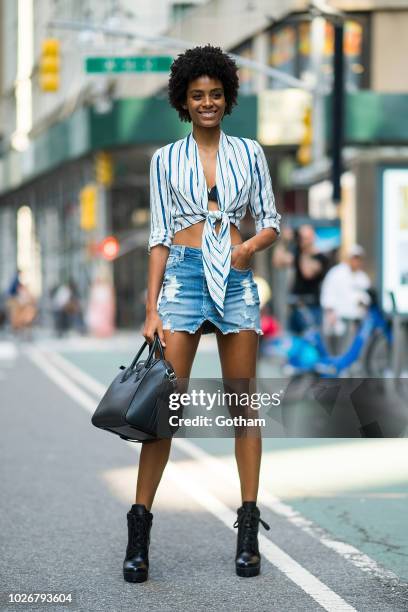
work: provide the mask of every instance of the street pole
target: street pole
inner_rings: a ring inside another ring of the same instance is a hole
[[[325,157],[325,142],[324,105],[324,93],[321,85],[322,69],[322,64],[324,47],[326,20],[320,15],[313,18],[311,24],[311,59],[314,84],[312,110],[313,139],[312,146],[312,158],[314,162],[317,162]]]
[[[343,35],[344,27],[342,19],[336,19],[333,24],[334,28],[334,57],[333,61],[334,77],[332,103],[332,175],[333,193],[332,198],[334,203],[339,204],[341,201],[341,185],[342,163],[342,151],[344,139],[344,100],[345,96],[344,91],[344,66],[343,43]]]

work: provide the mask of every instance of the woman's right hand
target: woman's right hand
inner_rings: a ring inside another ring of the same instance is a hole
[[[157,310],[151,312],[147,312],[144,325],[142,334],[147,342],[150,344],[154,341],[155,332],[159,337],[160,341],[163,347],[166,346],[163,329],[163,324]]]

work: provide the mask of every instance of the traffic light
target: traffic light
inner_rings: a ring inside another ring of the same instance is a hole
[[[116,258],[119,252],[119,242],[115,236],[108,236],[101,242],[100,246],[100,250],[103,257],[108,260],[112,260]]]
[[[97,153],[95,161],[96,179],[98,183],[106,187],[112,186],[113,181],[113,164],[112,157],[109,153],[105,152]]]
[[[42,49],[39,68],[40,74],[40,87],[45,92],[54,92],[58,90],[60,85],[60,43],[58,39],[52,38],[47,38],[42,43]]]
[[[304,112],[303,119],[303,132],[299,147],[297,153],[297,160],[300,165],[309,165],[312,161],[312,145],[313,135],[312,114],[312,110],[311,106],[307,106]]]
[[[97,222],[97,186],[92,184],[88,184],[81,190],[79,195],[80,207],[80,227],[86,231],[90,231],[96,228]]]

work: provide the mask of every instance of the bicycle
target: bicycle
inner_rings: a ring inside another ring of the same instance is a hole
[[[392,322],[396,314],[395,296],[391,293],[392,310],[390,320],[386,318],[378,304],[376,294],[373,290],[369,290],[371,302],[347,350],[337,356],[330,355],[318,327],[314,324],[301,336],[286,334],[269,342],[268,354],[280,357],[284,360],[283,374],[286,379],[284,396],[279,409],[274,412],[274,420],[280,421],[290,436],[333,437],[355,435],[355,416],[361,424],[361,434],[368,437],[408,435],[408,416],[406,407],[408,396],[408,379],[403,377],[395,378],[391,365],[393,343]],[[349,367],[362,358],[363,371],[356,377],[351,375],[343,376]],[[259,380],[262,390],[268,391],[272,379]],[[354,416],[350,419],[341,417],[341,405],[348,415],[347,409],[352,409]],[[335,378],[342,378],[343,382],[337,382]],[[336,417],[333,411],[337,405]],[[297,303],[301,309],[305,306]]]
[[[377,296],[374,290],[368,290],[371,300],[366,313],[360,324],[348,349],[340,355],[331,355],[328,350],[323,337],[314,319],[301,299],[297,299],[296,305],[308,325],[308,329],[301,335],[289,334],[284,334],[268,342],[260,351],[261,356],[265,355],[277,357],[284,360],[284,370],[293,376],[306,373],[313,373],[321,377],[339,377],[365,354],[362,363],[365,375],[375,378],[379,378],[389,375],[391,362],[391,355],[393,338],[390,321],[386,319],[378,304]],[[393,309],[395,313],[395,300],[392,294]]]

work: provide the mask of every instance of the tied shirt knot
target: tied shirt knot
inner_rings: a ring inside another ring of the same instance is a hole
[[[223,215],[226,215],[227,219],[228,222],[229,220],[228,214],[223,211],[217,210],[211,210],[209,211],[208,212],[208,217],[209,215],[210,219],[214,219],[215,221],[220,220],[223,218]]]
[[[224,303],[228,279],[230,270],[231,254],[230,219],[227,211],[215,210],[206,211],[206,224],[205,222],[202,238],[202,247],[204,271],[208,289],[213,299],[218,312],[223,318],[224,314]],[[221,225],[217,234],[215,227],[217,221],[221,221]]]

